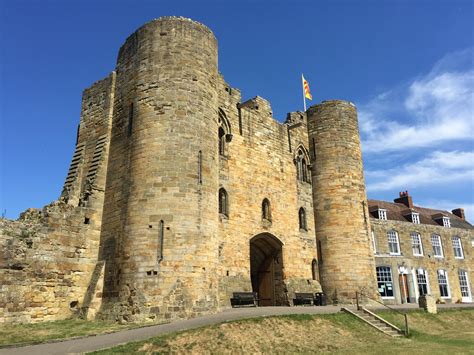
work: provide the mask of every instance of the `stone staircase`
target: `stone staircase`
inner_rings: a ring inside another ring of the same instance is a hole
[[[64,190],[65,190],[71,187],[71,186],[75,180],[78,174],[79,166],[83,158],[84,153],[85,149],[85,145],[86,144],[82,143],[78,145],[77,145],[75,149],[74,153],[68,173],[66,179],[64,186]]]
[[[92,159],[90,163],[89,169],[87,175],[87,179],[92,183],[95,179],[97,172],[99,168],[103,153],[107,140],[107,135],[102,135],[104,136],[99,137],[96,143]]]
[[[406,334],[399,328],[385,320],[379,316],[363,307],[358,310],[356,309],[342,308],[343,311],[353,315],[383,333],[392,337],[402,337]]]

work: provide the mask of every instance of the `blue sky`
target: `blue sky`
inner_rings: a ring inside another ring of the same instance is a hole
[[[225,78],[233,86],[242,90],[243,100],[258,95],[271,101],[275,118],[283,120],[288,112],[302,109],[301,72],[309,82],[315,103],[329,99],[345,99],[354,102],[358,107],[369,198],[392,200],[403,190],[409,190],[416,205],[450,210],[459,207],[465,207],[469,221],[474,222],[474,127],[473,2],[469,0],[327,1],[164,1],[14,0],[0,0],[0,212],[12,219],[28,207],[41,207],[59,196],[73,152],[77,125],[80,119],[81,91],[113,70],[119,47],[129,35],[145,22],[161,16],[174,15],[189,17],[205,24],[213,30],[219,42],[219,67]]]

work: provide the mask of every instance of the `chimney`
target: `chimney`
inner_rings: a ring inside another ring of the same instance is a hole
[[[465,216],[464,209],[462,208],[458,208],[453,210],[452,209],[452,213],[457,216],[463,220],[465,220]]]
[[[395,199],[394,200],[395,203],[401,203],[411,209],[413,208],[413,203],[412,198],[413,197],[409,196],[408,191],[401,191],[403,192],[399,192],[399,198]]]

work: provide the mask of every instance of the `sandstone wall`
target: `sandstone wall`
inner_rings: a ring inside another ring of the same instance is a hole
[[[297,148],[301,146],[308,150],[308,139],[305,113],[291,113],[287,124],[282,124],[275,120],[269,102],[259,97],[241,103],[240,91],[231,88],[222,80],[219,88],[219,104],[229,121],[232,132],[232,139],[226,146],[226,155],[219,157],[219,186],[227,190],[229,201],[229,217],[221,215],[219,222],[219,255],[220,269],[219,273],[220,307],[229,307],[232,292],[253,290],[250,280],[250,239],[261,233],[269,233],[283,243],[281,260],[276,260],[283,274],[276,274],[277,281],[276,290],[277,304],[286,304],[293,298],[294,292],[316,292],[321,290],[319,282],[312,279],[312,261],[317,257],[311,186],[311,182],[302,182],[297,179],[295,156]],[[262,220],[262,202],[265,197],[271,202],[272,223]],[[307,231],[299,228],[298,211],[302,207],[306,209]]]
[[[62,319],[72,316],[90,317],[89,313],[94,313],[100,305],[101,290],[100,286],[102,270],[98,257],[102,212],[107,164],[114,81],[115,76],[113,72],[109,77],[96,83],[90,88],[84,91],[81,116],[76,149],[61,198],[40,210],[31,209],[22,214],[18,221],[0,220],[0,322],[32,322]]]
[[[461,301],[461,297],[458,274],[459,269],[467,271],[470,284],[471,294],[474,289],[474,249],[472,245],[474,238],[473,230],[421,224],[414,224],[410,222],[372,219],[371,225],[374,232],[376,247],[375,260],[377,266],[390,266],[394,285],[395,298],[384,300],[388,303],[402,303],[399,278],[400,267],[407,274],[410,302],[415,302],[419,296],[416,274],[417,269],[422,268],[428,272],[428,282],[430,293],[440,302],[455,303]],[[451,298],[441,300],[437,275],[437,270],[447,270]],[[401,256],[390,256],[387,234],[390,230],[396,231],[399,236]],[[421,236],[423,251],[423,256],[413,256],[410,233],[417,232]],[[441,239],[444,257],[440,258],[434,256],[431,240],[431,234],[439,234]],[[459,236],[462,243],[464,258],[460,259],[455,258],[452,243],[452,236]]]
[[[216,269],[218,248],[217,235],[218,216],[217,211],[218,168],[217,151],[217,42],[211,31],[202,24],[184,18],[162,18],[146,24],[129,37],[120,50],[116,69],[117,73],[111,145],[102,231],[102,257],[106,262],[104,292],[105,302],[100,313],[103,318],[132,320],[189,317],[217,308],[217,276]]]
[[[375,267],[370,244],[370,226],[363,170],[356,107],[348,102],[335,100],[325,102],[311,107],[308,111],[308,125],[311,150],[315,156],[312,166],[313,192],[317,239],[320,246],[320,267],[322,288],[333,301],[350,302],[354,300],[356,291],[364,291],[368,296],[378,297],[375,286]]]

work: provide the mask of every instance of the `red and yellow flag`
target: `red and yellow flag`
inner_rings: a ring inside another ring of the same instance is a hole
[[[311,100],[312,100],[312,96],[310,92],[309,84],[308,83],[305,79],[303,75],[302,76],[302,82],[304,91],[304,95],[306,99]]]

